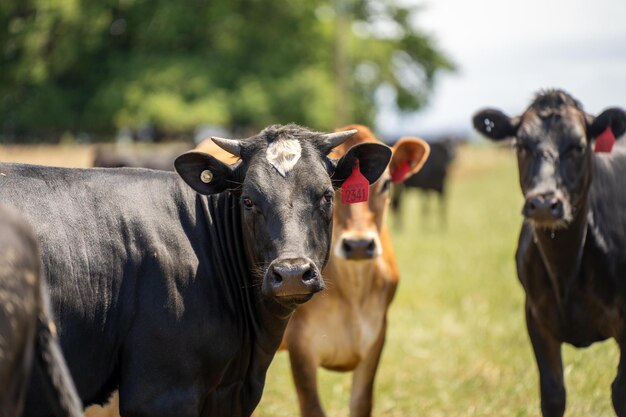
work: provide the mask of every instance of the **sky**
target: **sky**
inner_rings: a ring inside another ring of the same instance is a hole
[[[484,107],[497,107],[512,116],[522,113],[538,90],[548,88],[562,88],[579,100],[588,113],[597,114],[605,108],[617,106],[626,108],[626,0],[530,0],[518,1],[496,0],[404,0],[420,5],[424,9],[416,14],[416,25],[431,35],[439,46],[458,66],[457,73],[440,74],[430,104],[418,113],[402,115],[395,109],[388,95],[381,94],[380,101],[383,107],[377,119],[378,131],[384,135],[420,135],[427,138],[450,133],[475,135],[471,128],[471,114]]]

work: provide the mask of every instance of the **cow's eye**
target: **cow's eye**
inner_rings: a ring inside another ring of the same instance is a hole
[[[325,204],[332,204],[334,197],[334,193],[329,191],[322,196],[322,202]]]
[[[383,193],[387,192],[389,189],[391,184],[391,180],[390,179],[386,179],[383,183],[380,192]]]
[[[583,154],[585,150],[585,146],[581,144],[571,145],[566,151],[566,154],[571,154],[577,156],[579,156]]]
[[[254,204],[252,200],[249,198],[243,198],[242,202],[244,206],[246,209],[250,209],[253,208]]]

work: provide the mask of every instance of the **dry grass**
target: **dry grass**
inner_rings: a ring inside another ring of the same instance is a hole
[[[93,158],[96,145],[0,145],[0,162],[13,162],[64,167],[78,167],[80,168],[92,166]],[[180,141],[160,145],[142,144],[122,145],[117,148],[128,152],[146,150],[167,152],[174,149],[181,150],[181,154],[186,149],[191,149],[193,145],[186,145]],[[111,144],[105,145],[97,145],[113,149],[115,146]]]
[[[5,162],[14,162],[65,167],[86,167],[90,166],[93,159],[93,146],[89,145],[60,146],[52,145],[37,145],[33,146],[25,145],[4,145],[0,147],[0,161]]]

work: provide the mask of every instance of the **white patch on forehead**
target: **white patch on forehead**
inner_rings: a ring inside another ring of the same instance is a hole
[[[270,164],[284,177],[297,163],[301,156],[301,146],[298,140],[281,139],[273,142],[269,145],[266,153],[266,157]]]

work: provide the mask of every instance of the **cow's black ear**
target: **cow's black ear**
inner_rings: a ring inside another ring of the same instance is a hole
[[[233,165],[225,164],[214,157],[205,153],[192,151],[181,155],[174,162],[175,169],[185,182],[200,194],[215,194],[230,189],[236,188],[241,182],[239,171],[240,161]]]
[[[610,108],[605,110],[592,121],[588,128],[588,136],[591,140],[595,138],[605,131],[607,127],[610,127],[616,139],[620,138],[626,131],[626,112],[619,108]]]
[[[499,110],[493,109],[485,109],[476,113],[473,117],[473,124],[474,128],[489,139],[498,141],[506,138],[515,136],[519,122],[517,118],[511,118]]]
[[[360,172],[365,176],[371,185],[378,180],[385,170],[390,161],[392,154],[392,149],[385,145],[376,143],[365,143],[356,145],[349,149],[347,153],[336,162],[335,168],[332,177],[333,185],[339,188],[350,175],[358,159]]]

